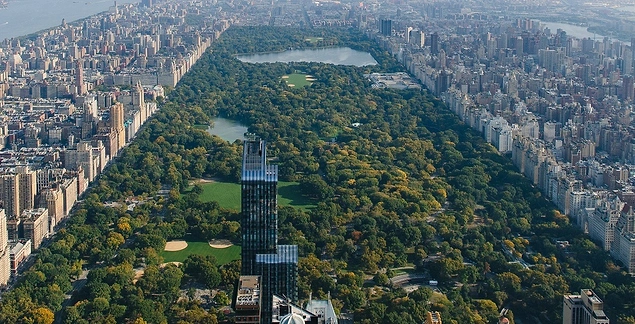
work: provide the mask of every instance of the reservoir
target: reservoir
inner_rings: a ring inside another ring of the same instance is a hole
[[[369,53],[355,50],[347,47],[339,47],[337,48],[305,49],[301,50],[290,50],[282,52],[272,53],[241,55],[236,57],[241,61],[248,63],[269,63],[280,62],[284,63],[297,62],[312,62],[325,63],[339,65],[351,65],[360,67],[370,65],[375,65],[378,63]]]
[[[216,135],[224,140],[229,142],[233,142],[238,139],[243,141],[244,137],[244,133],[248,131],[247,127],[237,122],[227,119],[221,117],[217,117],[213,119],[213,125],[208,127],[207,132],[212,135]]]
[[[63,18],[68,23],[78,20],[106,11],[115,4],[115,0],[9,0],[5,8],[0,8],[0,40],[26,35],[56,26],[61,24]],[[137,0],[118,0],[117,4],[135,3],[140,2]]]

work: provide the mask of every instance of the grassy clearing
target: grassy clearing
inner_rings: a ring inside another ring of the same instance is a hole
[[[288,85],[294,87],[302,87],[311,85],[311,81],[307,80],[307,75],[305,74],[297,73],[293,73],[283,77]]]
[[[317,202],[315,199],[311,199],[301,194],[298,182],[278,182],[278,204],[282,206],[291,206],[307,211],[317,206]]]
[[[203,191],[200,196],[202,201],[217,201],[221,207],[236,210],[240,210],[241,206],[241,188],[240,184],[214,181],[215,182],[202,183]],[[301,195],[298,182],[288,182],[280,181],[278,184],[278,204],[281,206],[291,206],[305,210],[305,211],[310,209],[316,207],[317,201]]]
[[[234,260],[240,259],[241,253],[241,247],[235,245],[222,249],[212,248],[208,242],[192,242],[188,241],[188,246],[185,250],[170,252],[166,251],[162,251],[161,254],[164,259],[164,262],[182,262],[190,255],[196,254],[205,256],[210,255],[214,256],[216,259],[218,264],[221,265],[228,263]]]
[[[203,192],[201,193],[200,198],[203,202],[217,201],[221,207],[234,210],[240,210],[241,206],[241,188],[240,184],[225,182],[212,181],[214,182],[202,183]]]
[[[310,43],[314,44],[318,42],[323,40],[323,37],[309,37],[304,40]]]

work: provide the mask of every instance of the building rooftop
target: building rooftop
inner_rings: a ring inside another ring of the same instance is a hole
[[[240,276],[239,280],[238,289],[236,300],[236,307],[238,308],[250,306],[258,306],[260,302],[260,276]]]

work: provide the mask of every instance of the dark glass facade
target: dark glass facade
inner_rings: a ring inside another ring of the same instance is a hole
[[[277,191],[278,171],[276,165],[267,166],[266,161],[266,150],[265,141],[257,139],[244,141],[241,200],[242,218],[242,275],[258,275],[255,265],[256,254],[275,254],[277,241]]]
[[[297,285],[298,267],[298,250],[296,245],[277,245],[277,254],[258,254],[256,257],[256,262],[261,278],[261,284],[262,294],[271,297],[275,294],[291,301],[297,301],[298,297]],[[271,323],[273,306],[272,302],[272,298],[262,298],[261,323]]]
[[[277,245],[278,228],[277,223],[277,192],[278,170],[276,165],[267,165],[266,156],[266,142],[259,139],[252,137],[244,141],[243,157],[241,205],[242,219],[241,223],[242,231],[242,263],[241,276],[251,275],[260,276],[260,323],[271,323],[272,318],[273,294],[286,297],[291,301],[297,301],[297,284],[298,250],[296,245]]]

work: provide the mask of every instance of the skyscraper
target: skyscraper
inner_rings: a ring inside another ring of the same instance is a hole
[[[120,102],[118,102],[113,105],[110,108],[111,131],[114,135],[115,143],[110,143],[112,153],[110,154],[111,158],[114,158],[118,151],[125,146],[125,142],[124,113],[124,105]]]
[[[623,78],[623,83],[622,92],[623,100],[627,102],[632,102],[635,98],[635,80],[633,76],[631,75],[625,75]]]
[[[261,313],[262,319],[261,323],[271,323],[273,303],[273,293],[290,301],[297,301],[298,295],[297,287],[298,267],[298,250],[296,245],[277,245],[277,254],[256,254],[256,265],[261,278],[263,296]]]
[[[76,63],[76,68],[75,72],[76,72],[75,78],[77,95],[81,96],[85,94],[86,92],[86,87],[84,83],[83,70],[83,61],[81,60],[77,60]]]
[[[438,33],[434,32],[430,37],[430,49],[432,54],[438,54],[439,50],[439,37]]]
[[[10,218],[14,218],[20,216],[22,211],[20,204],[19,175],[10,173],[0,175],[0,199],[2,202],[2,207],[6,210],[6,215]]]
[[[248,301],[250,307],[241,307],[247,302],[239,300],[235,301],[237,315],[241,322],[248,323],[254,320],[254,316],[260,316],[259,322],[270,324],[272,319],[273,294],[281,296],[291,301],[297,300],[297,278],[298,250],[296,245],[277,245],[277,192],[278,170],[277,165],[267,165],[266,148],[266,142],[252,135],[247,135],[248,139],[244,141],[241,187],[242,200],[241,205],[242,211],[242,267],[241,276],[243,284],[246,276],[258,276],[259,295],[258,302],[254,303],[253,299]],[[256,305],[261,311],[255,310]]]
[[[380,33],[384,36],[391,36],[392,34],[392,20],[388,19],[380,19],[379,29]]]
[[[244,142],[243,154],[242,183],[241,193],[242,197],[241,205],[242,213],[242,275],[258,275],[255,263],[257,254],[275,254],[277,241],[277,192],[278,170],[277,165],[266,165],[266,148],[265,141],[252,137]]]

